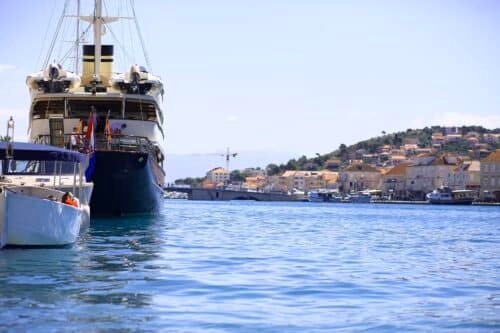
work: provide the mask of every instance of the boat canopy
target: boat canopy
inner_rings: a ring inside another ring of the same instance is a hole
[[[86,159],[86,155],[81,153],[53,146],[20,142],[0,142],[0,160],[5,160],[7,156],[7,149],[12,149],[12,155],[14,160],[29,160],[52,161],[61,161],[78,162],[83,163]],[[12,148],[8,146],[12,143]]]

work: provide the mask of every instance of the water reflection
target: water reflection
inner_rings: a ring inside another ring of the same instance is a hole
[[[95,304],[125,305],[129,307],[142,307],[151,304],[151,295],[135,285],[135,281],[142,282],[159,265],[154,263],[159,257],[158,253],[166,239],[162,216],[138,216],[138,217],[115,219],[93,219],[89,228],[82,231],[78,243],[71,247],[59,248],[10,248],[2,250],[0,254],[0,308],[26,305],[40,307],[71,301]]]
[[[161,216],[139,216],[135,217],[106,219],[93,219],[87,235],[83,238],[81,244],[83,251],[80,261],[80,270],[87,272],[83,277],[73,277],[88,288],[75,296],[79,301],[96,304],[118,304],[135,307],[145,306],[151,304],[151,295],[136,287],[136,282],[142,282],[155,265],[150,264],[159,258],[158,252],[167,237],[162,231],[163,220]]]

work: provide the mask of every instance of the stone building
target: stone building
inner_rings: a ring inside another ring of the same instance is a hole
[[[224,183],[229,181],[230,177],[230,176],[229,172],[225,169],[221,167],[217,167],[207,172],[206,176],[206,180],[211,183]]]
[[[447,180],[454,171],[454,169],[462,163],[458,157],[453,155],[440,155],[432,154],[417,157],[414,159],[412,164],[407,167],[406,174],[406,189],[408,198],[416,200],[425,200],[425,195],[437,188],[446,185]]]
[[[481,160],[481,166],[480,177],[481,179],[480,196],[483,200],[491,200],[495,201],[500,202],[500,148],[488,155],[485,159]]]
[[[373,167],[369,165],[361,163],[351,165],[343,170],[340,174],[340,190],[347,193],[353,191],[358,191],[368,189],[379,189],[381,181],[381,175],[380,171]]]

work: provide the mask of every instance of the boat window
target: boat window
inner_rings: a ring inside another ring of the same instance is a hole
[[[64,161],[58,161],[56,165],[54,161],[44,161],[32,160],[28,161],[20,160],[2,160],[1,162],[2,170],[2,174],[7,175],[54,175],[54,167],[56,168],[55,173],[58,174],[73,174],[74,170],[74,162]]]
[[[127,100],[125,107],[125,119],[136,120],[145,120],[156,121],[156,108],[154,103],[141,101],[135,101]]]
[[[109,118],[122,119],[122,100],[108,100],[104,101],[92,100],[68,100],[68,118],[75,118],[86,119],[90,111],[94,108],[95,112],[97,112],[97,117],[102,116],[106,117],[109,113]]]
[[[52,99],[50,100],[44,100],[38,101],[34,104],[33,109],[33,119],[47,119],[50,114],[64,114],[64,99]]]

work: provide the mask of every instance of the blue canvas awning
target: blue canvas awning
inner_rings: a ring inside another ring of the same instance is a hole
[[[71,151],[63,148],[53,146],[20,142],[0,142],[0,159],[2,160],[6,159],[6,152],[8,144],[12,144],[13,152],[13,160],[30,160],[59,161],[84,162],[86,158],[86,155],[75,151]]]

